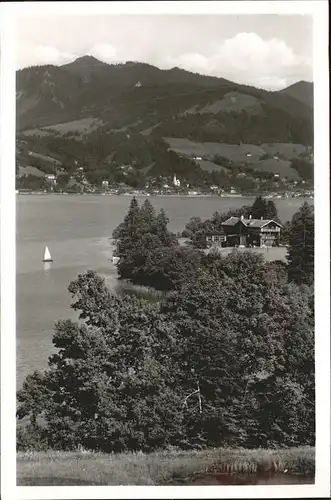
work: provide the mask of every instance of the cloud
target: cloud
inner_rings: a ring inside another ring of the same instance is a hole
[[[18,56],[18,67],[23,67],[22,61],[28,60],[30,66],[37,65],[42,65],[47,64],[60,65],[65,64],[74,60],[78,57],[76,54],[61,51],[55,47],[50,45],[38,45],[33,47],[29,46],[25,46],[23,50],[21,47]]]
[[[103,62],[109,63],[113,62],[118,59],[117,58],[117,50],[110,44],[104,43],[100,43],[95,45],[91,48],[87,54],[95,57]]]
[[[306,79],[310,72],[311,60],[302,56],[297,55],[283,40],[275,38],[265,40],[255,33],[238,33],[233,37],[225,40],[210,54],[187,53],[174,57],[168,57],[166,62],[167,66],[177,66],[197,72],[204,72],[211,75],[222,77],[241,83],[249,84],[271,89],[276,89],[286,86],[291,79],[290,75],[296,74],[300,78]]]
[[[211,37],[208,43],[198,43],[196,38],[188,35],[182,40],[178,38],[175,31],[171,39],[160,36],[156,44],[156,25],[152,31],[146,29],[139,33],[139,38],[133,37],[128,40],[122,31],[112,38],[108,38],[104,30],[94,34],[94,40],[82,43],[73,33],[67,41],[68,45],[62,41],[57,43],[28,45],[20,43],[18,55],[18,68],[28,65],[45,64],[61,65],[72,61],[76,58],[87,54],[107,63],[116,63],[131,60],[146,62],[165,69],[177,66],[187,70],[203,74],[226,78],[231,81],[273,90],[283,88],[299,80],[312,80],[312,61],[309,56],[296,53],[290,43],[279,37],[272,36],[268,39],[254,32],[240,32],[223,40],[218,36]]]

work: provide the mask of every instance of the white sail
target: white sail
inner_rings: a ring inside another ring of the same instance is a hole
[[[44,261],[48,261],[52,260],[50,252],[47,246],[45,247],[44,260]]]

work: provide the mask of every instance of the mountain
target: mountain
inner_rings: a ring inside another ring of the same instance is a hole
[[[71,63],[59,67],[51,65],[27,68],[17,72],[17,97],[18,125],[20,129],[29,126],[48,125],[101,113],[113,115],[118,106],[126,103],[132,106],[137,97],[145,99],[162,97],[204,89],[212,88],[231,83],[223,79],[193,74],[177,68],[169,70],[161,70],[148,64],[131,62],[115,65],[110,65],[101,62],[90,56],[84,56]],[[119,120],[120,127],[123,120]],[[134,86],[139,83],[139,87]]]
[[[302,155],[313,142],[313,112],[309,98],[310,83],[300,82],[280,92],[272,92],[237,83],[221,78],[197,74],[178,68],[163,70],[149,64],[133,61],[122,64],[106,64],[91,56],[83,56],[68,64],[61,66],[46,65],[26,68],[17,72],[16,104],[19,152],[18,157],[21,169],[30,166],[49,173],[51,167],[42,158],[50,157],[61,163],[65,172],[72,172],[76,163],[84,164],[84,169],[90,173],[90,179],[113,178],[110,173],[124,165],[131,165],[139,185],[147,175],[171,175],[175,172],[183,178],[189,174],[190,182],[205,177],[201,173],[207,162],[198,165],[192,160],[196,142],[230,144],[232,148],[224,148],[224,154],[217,149],[218,163],[223,156],[227,162],[237,158],[231,165],[240,168],[266,168],[259,160],[261,154],[266,159],[273,155],[281,157],[286,169],[292,158]],[[170,149],[167,138],[176,138],[191,141],[192,148],[185,153]],[[227,152],[245,143],[247,151],[235,154]],[[257,144],[260,152],[254,160],[249,151]],[[215,160],[214,153],[206,154],[204,160],[211,162]],[[299,147],[287,148],[280,146],[291,142]],[[224,172],[224,165],[219,165],[219,170]],[[116,177],[125,180],[124,174]],[[205,151],[215,151],[206,146]]]
[[[110,128],[119,128],[146,117],[146,110],[150,121],[151,114],[160,110],[161,118],[177,115],[194,106],[219,100],[232,91],[255,97],[264,106],[280,110],[294,118],[310,119],[311,112],[309,105],[305,106],[298,102],[295,89],[288,88],[286,92],[271,92],[231,82],[226,79],[196,74],[177,68],[162,70],[146,63],[128,62],[124,64],[110,65],[99,61],[91,56],[84,56],[71,63],[59,67],[51,65],[27,68],[17,72],[17,123],[20,130],[28,127],[47,126],[93,116],[107,122]],[[151,125],[156,125],[155,119]]]
[[[283,95],[287,95],[300,101],[311,108],[313,108],[314,100],[314,93],[313,82],[300,81],[280,91]]]
[[[100,61],[92,56],[84,55],[86,56],[81,57],[70,63],[60,66],[65,70],[73,74],[81,77],[85,77],[89,76],[93,73],[96,74],[100,74],[106,71],[109,66],[105,63]]]
[[[215,77],[201,75],[188,72],[179,68],[173,68],[169,70],[162,70],[156,67],[146,63],[136,62],[129,61],[123,64],[107,64],[98,60],[91,56],[84,56],[77,59],[73,62],[63,66],[63,68],[75,75],[84,76],[93,74],[99,77],[111,78],[114,85],[129,87],[135,84],[138,80],[144,85],[164,85],[178,83],[191,84],[195,84],[202,87],[209,87],[218,86],[222,83],[230,83],[229,81]]]

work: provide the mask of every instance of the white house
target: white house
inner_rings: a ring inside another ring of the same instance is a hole
[[[48,182],[52,184],[56,184],[56,178],[55,174],[47,174],[46,173],[45,178]]]
[[[174,174],[173,183],[174,186],[176,187],[180,187],[180,183],[181,184],[179,179],[176,178],[176,174]]]

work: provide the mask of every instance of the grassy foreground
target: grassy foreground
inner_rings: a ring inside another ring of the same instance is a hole
[[[254,450],[236,449],[222,449],[218,448],[198,451],[160,451],[148,454],[138,453],[105,454],[80,451],[81,452],[17,452],[17,484],[22,486],[45,485],[57,486],[64,485],[165,485],[175,479],[182,478],[209,471],[227,472],[286,471],[294,473],[313,474],[315,467],[315,448],[311,447],[276,450],[258,449]]]

